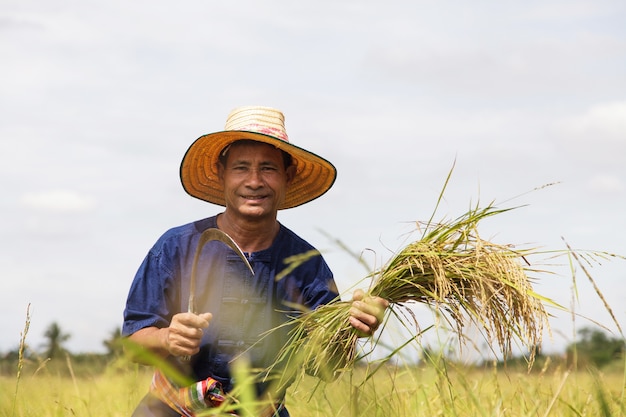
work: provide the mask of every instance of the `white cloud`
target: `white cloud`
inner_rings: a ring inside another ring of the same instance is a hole
[[[590,108],[584,113],[566,120],[564,127],[565,131],[574,135],[587,137],[595,139],[616,142],[626,143],[626,101],[618,101],[616,102],[604,103],[596,105]]]
[[[593,191],[604,192],[620,192],[624,190],[624,184],[622,180],[618,177],[614,175],[606,174],[599,174],[594,176],[587,182],[587,186]]]
[[[555,21],[560,21],[578,19],[588,19],[592,17],[605,15],[614,11],[604,3],[600,1],[595,2],[583,1],[573,1],[542,2],[538,2],[535,4],[525,4],[524,10],[519,10],[524,17],[535,19]]]
[[[563,186],[516,200],[533,203],[532,209],[505,218],[493,229],[516,242],[539,242],[576,232],[576,227],[594,225],[579,238],[592,248],[598,242],[620,253],[624,243],[614,231],[623,227],[624,163],[626,129],[624,1],[586,0],[461,5],[457,2],[391,2],[355,1],[288,4],[275,0],[260,5],[247,0],[220,3],[192,1],[174,9],[166,0],[87,2],[76,0],[6,0],[0,20],[0,54],[5,58],[0,69],[0,113],[4,116],[0,132],[0,183],[6,196],[0,230],[12,242],[0,256],[5,275],[28,278],[12,281],[9,293],[30,297],[0,304],[2,317],[21,317],[27,300],[40,312],[32,326],[46,326],[46,317],[57,317],[77,337],[71,341],[90,349],[101,347],[98,337],[84,332],[84,321],[97,322],[103,336],[120,318],[124,296],[136,267],[152,243],[165,228],[217,212],[218,208],[205,205],[185,195],[176,176],[179,162],[191,141],[203,133],[220,129],[230,108],[243,104],[269,104],[285,110],[289,132],[295,143],[329,158],[339,169],[338,183],[323,199],[281,215],[287,225],[322,249],[331,245],[315,228],[326,230],[356,250],[372,246],[383,259],[405,231],[404,221],[428,218],[453,160],[458,161],[439,213],[455,215],[466,208],[468,199],[501,200],[551,181],[563,181]],[[99,312],[89,310],[89,293],[74,277],[84,270],[90,273],[80,277],[89,288],[104,282],[112,294]],[[351,284],[363,275],[337,250],[328,256],[339,280]],[[0,351],[13,344],[3,321],[0,326]],[[35,280],[59,283],[57,292],[36,290]],[[87,312],[82,316],[71,315],[69,307]],[[103,256],[113,260],[102,267]]]
[[[626,152],[626,101],[616,101],[590,105],[583,111],[576,114],[571,114],[558,120],[554,124],[554,135],[564,153],[576,157],[581,169],[592,165],[603,170],[612,169],[623,172],[624,168],[623,161],[623,156]]]
[[[28,208],[53,211],[58,212],[82,212],[91,210],[95,205],[95,201],[90,197],[68,190],[50,190],[46,191],[25,193],[20,198],[20,204]]]

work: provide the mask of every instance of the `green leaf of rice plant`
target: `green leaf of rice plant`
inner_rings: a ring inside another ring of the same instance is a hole
[[[463,215],[451,221],[425,225],[421,238],[403,248],[384,266],[368,275],[374,280],[368,295],[383,297],[391,303],[392,309],[409,307],[411,303],[423,303],[441,312],[454,327],[461,343],[464,329],[470,323],[477,325],[489,341],[495,343],[505,355],[509,354],[514,339],[519,340],[532,352],[540,344],[543,332],[547,325],[547,315],[543,305],[548,299],[537,294],[532,287],[526,258],[534,253],[532,249],[516,249],[511,245],[502,245],[483,240],[478,233],[478,223],[485,218],[507,212],[512,209],[498,209],[491,204],[483,208],[473,207]],[[358,336],[348,322],[350,303],[338,302],[305,313],[295,319],[295,325],[290,337],[276,360],[289,368],[331,379],[339,372],[350,368],[359,357],[356,353]],[[290,380],[296,376],[293,371],[286,379]]]

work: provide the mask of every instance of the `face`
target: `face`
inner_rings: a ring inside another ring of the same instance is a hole
[[[282,152],[270,145],[262,143],[247,143],[234,145],[229,149],[225,166],[219,164],[219,177],[224,188],[226,203],[226,210],[238,216],[248,219],[255,219],[276,218],[278,208],[284,200],[287,188],[293,179],[295,167],[285,169]]]

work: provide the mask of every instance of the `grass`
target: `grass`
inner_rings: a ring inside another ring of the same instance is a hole
[[[400,250],[384,267],[368,276],[374,280],[368,295],[386,298],[391,304],[390,312],[408,329],[419,329],[419,325],[411,316],[410,303],[419,303],[427,305],[436,311],[454,331],[461,345],[465,342],[465,328],[470,325],[480,330],[490,345],[494,345],[507,357],[515,340],[530,351],[529,361],[532,365],[536,346],[540,346],[544,328],[548,326],[548,318],[543,303],[551,301],[534,292],[530,275],[541,272],[531,268],[526,258],[535,253],[530,249],[525,250],[483,240],[478,233],[478,225],[483,219],[509,211],[489,205],[483,208],[476,207],[454,220],[440,223],[427,222],[421,237]],[[351,303],[340,302],[319,307],[313,311],[308,311],[296,318],[290,339],[277,357],[276,364],[287,364],[286,380],[301,377],[305,368],[311,373],[329,380],[341,371],[351,368],[359,357],[357,350],[358,336],[347,320]],[[420,338],[421,334],[412,330],[415,339]]]
[[[29,304],[26,311],[26,317],[24,329],[21,334],[18,352],[17,374],[15,381],[15,388],[13,405],[12,410],[12,414],[16,413],[15,412],[16,406],[16,402],[18,397],[19,391],[19,384],[21,379],[21,375],[24,365],[25,359],[24,355],[26,347],[26,339],[30,326],[31,321],[30,310],[30,304]]]
[[[487,366],[482,368],[462,366],[433,354],[424,366],[393,364],[389,359],[363,366],[361,361],[340,375],[333,383],[320,382],[317,378],[303,376],[288,390],[287,405],[293,417],[358,416],[472,416],[540,416],[567,416],[586,417],[626,415],[624,392],[626,377],[623,359],[612,364],[605,373],[590,369],[567,368],[562,364],[546,362],[544,369],[530,372],[524,367],[512,367],[508,369]],[[104,417],[129,416],[149,387],[152,372],[150,368],[119,361],[109,366],[104,373],[94,363],[92,373],[89,363],[74,363],[67,357],[36,363],[26,360],[21,353],[17,365],[17,373],[12,376],[0,376],[0,416],[19,417],[93,416]],[[27,309],[26,323],[20,344],[20,352],[24,351],[31,318]]]
[[[106,373],[98,376],[73,378],[65,373],[57,374],[49,372],[23,375],[20,384],[20,394],[15,398],[10,398],[11,391],[6,389],[16,382],[11,377],[0,377],[0,416],[23,417],[91,416],[95,417],[116,416],[130,416],[134,408],[147,391],[150,381],[150,375],[146,369],[137,369],[133,372],[130,368],[125,374],[113,373]],[[10,408],[6,407],[12,400],[15,404],[15,409],[10,413]]]
[[[303,314],[295,319],[295,327],[275,363],[286,371],[276,382],[277,390],[281,389],[286,380],[297,380],[288,390],[287,405],[294,416],[451,416],[625,416],[624,392],[626,377],[622,361],[617,370],[608,373],[546,364],[540,373],[514,367],[510,369],[465,367],[434,354],[425,365],[395,365],[393,360],[405,345],[393,346],[390,354],[381,360],[361,367],[370,351],[359,350],[358,337],[347,321],[350,303],[338,302]],[[544,303],[552,302],[533,291],[531,276],[547,272],[532,268],[527,258],[536,254],[532,249],[522,249],[483,240],[478,233],[478,225],[483,219],[506,212],[490,204],[483,208],[477,206],[455,220],[437,223],[430,220],[420,227],[421,237],[399,251],[385,266],[365,278],[374,280],[368,295],[384,297],[391,303],[387,320],[393,315],[412,335],[405,344],[419,343],[423,331],[412,315],[410,305],[417,303],[428,305],[456,336],[460,345],[466,343],[465,330],[469,326],[480,330],[483,337],[507,357],[515,340],[531,352],[528,361],[532,365],[535,347],[540,346],[543,329],[548,323]],[[71,361],[40,364],[37,368],[26,366],[22,354],[30,321],[29,312],[22,337],[16,378],[0,377],[0,412],[11,417],[39,416],[128,416],[148,389],[152,371],[139,365],[118,364],[103,374],[76,373]],[[575,251],[569,247],[563,253],[587,275],[621,333],[621,327],[585,267],[596,256],[617,256]],[[250,393],[250,385],[235,388],[241,410],[251,417],[255,414],[255,400]],[[238,369],[238,381],[254,381],[246,369]],[[332,382],[327,383],[305,375],[305,370]],[[273,377],[272,366],[259,376]],[[294,268],[313,253],[294,260]],[[65,366],[65,372],[58,372],[59,366]]]
[[[524,369],[468,368],[445,362],[445,366],[383,366],[371,377],[371,368],[358,366],[334,382],[320,385],[318,379],[306,377],[288,392],[287,405],[293,417],[359,416],[405,416],[409,417],[436,416],[541,416],[566,416],[589,417],[625,415],[621,394],[623,369],[616,369],[606,373],[591,370],[571,372],[557,365],[542,372],[529,373]],[[8,376],[0,377],[0,415],[15,417],[43,417],[76,416],[113,417],[129,416],[149,385],[151,371],[144,367],[131,366],[124,372],[111,371],[97,376],[75,378],[47,373],[24,373],[14,412],[10,412],[13,401],[12,395],[15,379]]]
[[[528,262],[539,255],[552,258],[562,256],[569,258],[575,287],[575,266],[581,268],[591,283],[622,334],[620,325],[585,266],[601,259],[625,257],[604,252],[576,251],[566,244],[566,249],[559,251],[540,251],[533,248],[524,248],[511,244],[499,244],[483,239],[479,232],[479,224],[487,218],[510,211],[514,208],[497,208],[493,202],[483,207],[478,204],[456,219],[437,222],[433,220],[452,173],[452,169],[446,180],[432,215],[428,222],[416,224],[420,237],[397,252],[384,266],[365,277],[363,281],[373,281],[367,296],[386,298],[390,303],[388,318],[393,315],[412,336],[406,343],[420,340],[425,329],[421,329],[410,307],[417,303],[428,306],[442,322],[430,328],[449,328],[456,336],[458,344],[462,347],[469,341],[466,337],[467,327],[476,328],[494,352],[499,352],[506,358],[511,354],[513,346],[524,347],[528,353],[528,367],[532,367],[537,348],[541,346],[544,329],[550,329],[545,305],[567,310],[555,302],[535,292],[532,284],[541,276],[553,273]],[[279,353],[273,366],[266,370],[265,377],[271,379],[274,367],[285,370],[275,383],[278,388],[309,373],[327,380],[352,369],[356,362],[372,352],[359,350],[358,335],[348,322],[351,302],[338,302],[322,306],[313,311],[302,310],[303,314],[295,318],[289,339]],[[396,346],[385,360],[391,360],[404,346]],[[374,339],[375,346],[379,339]]]

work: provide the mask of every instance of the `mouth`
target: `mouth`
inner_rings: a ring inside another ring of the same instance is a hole
[[[245,200],[250,201],[252,202],[261,201],[267,198],[267,196],[265,195],[242,195],[241,198],[243,198]]]

